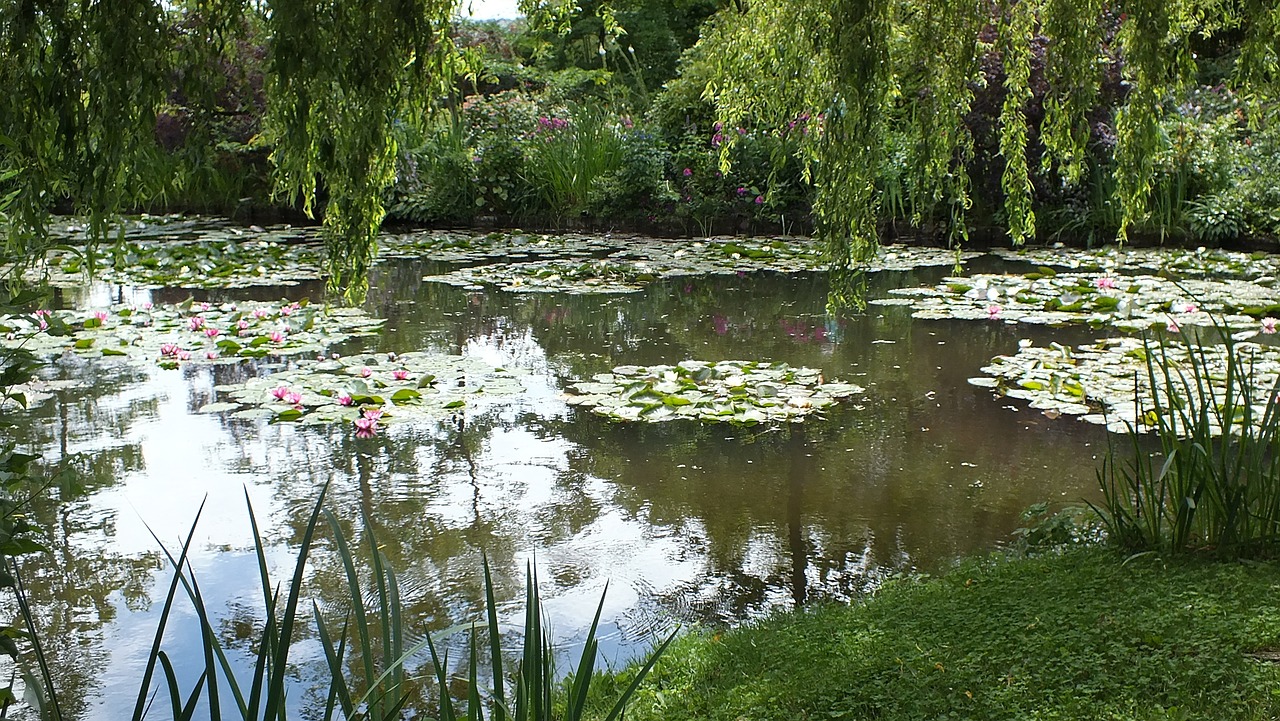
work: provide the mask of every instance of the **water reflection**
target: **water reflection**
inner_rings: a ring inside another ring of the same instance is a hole
[[[1081,343],[1087,333],[990,323],[913,321],[906,309],[873,307],[866,315],[826,316],[824,277],[756,275],[674,280],[625,296],[521,295],[473,292],[420,280],[432,265],[408,260],[378,267],[368,310],[389,320],[380,336],[351,342],[341,350],[426,351],[475,354],[496,365],[527,369],[525,395],[475,406],[441,422],[396,426],[378,439],[356,439],[349,428],[276,426],[197,413],[225,385],[268,370],[254,365],[139,371],[108,362],[53,371],[95,378],[89,390],[64,392],[35,410],[27,442],[55,460],[81,453],[89,471],[86,490],[45,509],[41,520],[62,534],[54,573],[32,585],[52,629],[67,630],[54,656],[85,661],[65,682],[80,718],[109,718],[134,685],[164,583],[152,533],[169,544],[182,537],[203,500],[193,562],[212,606],[228,609],[219,623],[236,663],[245,664],[260,605],[245,500],[253,502],[277,577],[285,575],[318,492],[327,486],[328,506],[361,562],[370,562],[366,518],[399,576],[413,635],[476,618],[482,598],[481,552],[493,563],[505,622],[518,625],[525,564],[536,556],[548,613],[560,639],[580,638],[607,580],[604,651],[608,657],[626,657],[680,619],[730,624],[781,607],[860,596],[896,570],[939,568],[960,555],[990,548],[1008,537],[1024,508],[1040,500],[1074,501],[1094,494],[1094,457],[1105,438],[1101,429],[1065,419],[1052,420],[965,382],[994,355],[1015,351],[1019,337]],[[772,429],[671,424],[623,426],[566,405],[559,395],[563,384],[623,364],[673,363],[685,359],[765,359],[821,368],[827,377],[865,385],[866,396],[818,421]],[[308,587],[324,608],[338,612],[348,601],[344,571],[325,530],[314,553]],[[207,291],[209,300],[316,296],[318,288]],[[944,271],[873,275],[872,295],[891,287],[933,283]],[[305,638],[298,657],[300,680],[318,675],[315,640]],[[151,295],[156,301],[186,298],[185,290]],[[175,634],[194,631],[191,617],[176,621]],[[196,661],[188,658],[181,671],[194,679]]]

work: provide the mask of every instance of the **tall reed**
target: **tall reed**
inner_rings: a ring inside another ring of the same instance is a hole
[[[467,699],[462,704],[450,696],[450,665],[447,653],[440,655],[431,634],[407,647],[399,584],[367,517],[362,518],[372,558],[371,581],[366,588],[337,518],[324,507],[325,489],[321,491],[303,531],[286,588],[271,579],[257,519],[246,496],[264,604],[263,623],[252,649],[252,673],[247,679],[236,676],[188,559],[200,514],[176,553],[159,542],[173,572],[130,718],[137,720],[160,715],[183,721],[195,718],[283,721],[287,718],[286,699],[290,654],[305,618],[303,590],[308,560],[322,517],[332,533],[335,553],[345,572],[350,603],[340,623],[326,616],[314,600],[310,609],[328,673],[325,704],[318,716],[323,719],[401,719],[415,692],[410,683],[410,664],[426,652],[430,657],[429,673],[439,685],[439,721],[484,721],[580,721],[584,715],[598,651],[597,631],[604,598],[596,609],[579,662],[565,683],[558,680],[550,634],[542,614],[536,571],[528,569],[523,647],[510,686],[505,671],[494,586],[488,560],[484,558],[485,616],[449,631],[470,633]],[[182,589],[198,616],[203,669],[196,681],[184,690],[162,642]],[[619,719],[630,697],[675,634],[654,649],[630,686],[620,696],[606,721]],[[41,685],[50,698],[38,711],[43,719],[61,721],[51,673],[41,658]],[[476,637],[485,636],[492,675],[483,686],[477,676],[481,663]],[[348,671],[348,661],[357,661],[355,673]],[[38,639],[38,629],[29,624],[28,632]]]
[[[1097,477],[1104,497],[1098,510],[1113,541],[1127,549],[1177,552],[1202,551],[1228,557],[1271,555],[1280,549],[1280,406],[1277,399],[1278,383],[1260,388],[1256,365],[1247,345],[1232,337],[1227,328],[1215,321],[1214,333],[1224,341],[1220,351],[1181,331],[1179,335],[1185,354],[1173,352],[1165,339],[1156,344],[1144,339],[1146,380],[1150,387],[1153,406],[1146,414],[1139,407],[1137,420],[1153,427],[1161,452],[1152,455],[1134,423],[1126,422],[1133,458],[1122,463],[1112,442]]]

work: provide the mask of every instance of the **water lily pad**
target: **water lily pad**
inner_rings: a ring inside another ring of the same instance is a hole
[[[375,433],[379,424],[416,419],[439,419],[482,399],[506,398],[520,393],[524,387],[517,372],[496,368],[474,357],[414,352],[399,355],[380,353],[321,360],[311,359],[299,360],[289,369],[236,384],[217,386],[220,401],[215,412],[237,410],[232,417],[265,417],[276,422],[294,422],[306,425],[354,422],[368,416],[376,421],[371,430]]]
[[[992,388],[1001,395],[1029,400],[1033,408],[1079,416],[1088,422],[1108,425],[1109,430],[1125,432],[1129,424],[1141,431],[1151,430],[1157,401],[1149,381],[1146,359],[1147,349],[1140,338],[1119,336],[1072,348],[1055,343],[1039,347],[1025,340],[1015,355],[997,357],[981,371],[988,376],[970,379],[970,384]],[[1249,382],[1257,391],[1254,395],[1257,402],[1265,404],[1269,392],[1280,378],[1280,347],[1240,342],[1235,345],[1252,374]],[[1218,399],[1225,398],[1226,357],[1224,346],[1205,345],[1203,350],[1209,381],[1215,388]],[[1166,354],[1174,373],[1182,372],[1194,388],[1186,346],[1174,342],[1162,351],[1153,345],[1151,352]],[[1171,407],[1164,388],[1158,389],[1161,408]],[[1255,416],[1260,419],[1264,409],[1259,405]],[[1159,374],[1157,386],[1163,386],[1163,378]]]
[[[1038,324],[1085,324],[1115,327],[1130,331],[1169,327],[1174,330],[1183,326],[1211,327],[1216,319],[1230,329],[1259,328],[1259,318],[1274,312],[1280,316],[1280,290],[1253,282],[1234,279],[1190,279],[1177,282],[1151,275],[1129,276],[1073,273],[1033,274],[1029,276],[1008,274],[979,274],[963,277],[949,277],[933,287],[893,289],[894,298],[871,300],[871,304],[896,305],[908,298],[915,318],[986,320]]]
[[[821,371],[779,363],[683,361],[677,365],[637,366],[619,366],[610,374],[602,374],[567,387],[566,402],[618,421],[660,422],[677,419],[694,419],[706,422],[725,422],[747,425],[769,422],[796,421],[862,392],[863,388],[847,383],[824,383]]]
[[[28,277],[62,287],[80,286],[90,272],[97,278],[112,283],[146,287],[221,288],[293,285],[322,278],[321,265],[323,250],[315,230],[284,225],[268,227],[238,226],[223,221],[194,217],[146,216],[127,220],[112,236],[117,241],[100,246],[91,255],[85,246],[86,232],[83,223],[73,221],[55,225],[51,234],[61,246],[48,253],[42,261],[28,270]]]
[[[1027,262],[1057,268],[1120,274],[1155,274],[1181,278],[1204,277],[1251,279],[1277,276],[1280,272],[1280,256],[1264,253],[1247,253],[1216,249],[1140,248],[1109,246],[1091,250],[1052,248],[999,249],[992,252],[1003,259]]]
[[[86,357],[119,356],[125,361],[174,368],[186,363],[229,363],[245,358],[280,357],[316,353],[353,337],[375,334],[384,322],[354,308],[328,309],[303,302],[199,304],[190,302],[181,304],[134,307],[118,305],[93,311],[57,311],[0,317],[0,323],[12,329],[0,343],[7,347],[22,347],[44,357],[70,352]]]

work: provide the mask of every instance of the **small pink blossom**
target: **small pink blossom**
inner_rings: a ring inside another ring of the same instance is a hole
[[[1190,302],[1184,303],[1175,303],[1171,305],[1171,310],[1176,313],[1194,313],[1199,310],[1197,305]]]
[[[284,400],[290,392],[290,390],[286,385],[281,385],[272,390],[272,396],[278,400]]]
[[[246,319],[242,319],[237,322],[236,327],[240,330],[244,330],[250,327],[250,323]]]
[[[98,310],[93,313],[93,317],[99,321],[99,323],[105,322],[109,315],[107,311]]]
[[[162,357],[173,357],[177,356],[181,349],[177,344],[167,343],[161,345],[159,349]]]
[[[1100,290],[1117,289],[1117,284],[1115,279],[1108,277],[1100,277],[1094,280],[1094,285]]]
[[[683,173],[684,177],[688,177],[692,176],[693,172],[690,168],[687,167],[683,169]]]
[[[209,360],[214,360],[218,358],[218,353],[214,351],[206,351],[206,358]]]
[[[47,321],[43,318],[39,318],[39,330],[47,330],[49,326]]]
[[[213,327],[209,327],[205,329],[205,334],[208,338],[212,339],[217,337],[220,333],[219,329]]]
[[[199,307],[201,312],[206,312],[211,309],[211,305],[207,302],[202,302]]]
[[[290,316],[294,312],[295,308],[291,305],[286,305],[281,307],[280,312],[280,316]]]
[[[1180,332],[1181,328],[1179,324],[1175,320],[1171,319],[1167,322],[1166,330],[1171,333],[1175,333]]]
[[[150,311],[153,307],[153,303],[149,301],[144,301],[141,305],[142,310],[146,311]]]
[[[367,367],[362,367],[359,372],[359,375],[364,378],[369,378],[372,374],[372,370]]]
[[[1276,333],[1277,327],[1277,319],[1270,317],[1261,318],[1261,332],[1265,334],[1272,334]]]
[[[201,316],[193,316],[188,319],[189,326],[192,331],[198,331],[204,328],[205,324],[205,319]]]
[[[268,338],[271,342],[276,343],[283,343],[285,340],[285,334],[279,331],[273,331],[268,334]]]
[[[270,315],[269,312],[262,308],[258,308],[253,311],[254,318],[260,319],[264,318]]]
[[[995,320],[1000,318],[1002,313],[1002,308],[998,305],[990,305],[987,309],[988,319]]]
[[[378,428],[376,420],[363,417],[355,419],[354,423],[356,427],[356,436],[360,438],[369,438],[375,436]]]
[[[300,404],[302,398],[300,393],[296,391],[289,391],[285,396],[283,400],[288,404],[296,406]]]
[[[176,355],[177,360],[181,361],[185,361],[190,360],[191,354],[189,351],[179,350]]]
[[[46,309],[38,309],[33,311],[33,315],[37,317],[51,317],[51,311]]]
[[[764,200],[762,195],[757,195],[754,201],[757,205],[763,204]]]
[[[367,419],[376,421],[383,416],[383,411],[381,408],[371,407],[363,409],[363,417]]]
[[[393,371],[393,377],[395,380],[402,381],[407,379],[409,375],[408,371],[404,369],[397,369]]]
[[[353,400],[352,396],[344,391],[340,393],[337,397],[337,401],[340,405],[345,406],[350,406],[353,404]]]

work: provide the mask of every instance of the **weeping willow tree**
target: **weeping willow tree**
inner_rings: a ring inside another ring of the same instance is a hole
[[[397,147],[393,124],[417,122],[435,98],[444,93],[461,63],[448,37],[448,22],[454,6],[453,0],[273,0],[268,11],[271,39],[267,121],[277,174],[277,187],[312,213],[321,191],[326,197],[324,214],[330,287],[343,290],[351,300],[361,298],[367,288],[367,274],[376,250],[376,235],[385,214],[383,192],[395,178]]]
[[[164,48],[169,44],[163,8],[150,0],[121,0],[93,3],[64,0],[12,0],[0,4],[0,154],[0,169],[12,174],[5,187],[11,222],[5,249],[8,258],[27,259],[38,256],[45,246],[47,220],[56,206],[69,200],[75,210],[87,214],[93,235],[102,237],[113,214],[135,200],[129,194],[141,186],[134,162],[154,140],[155,111],[166,91]]]
[[[1035,236],[1034,175],[1054,173],[1066,185],[1080,182],[1090,139],[1089,116],[1098,106],[1103,71],[1119,65],[1127,92],[1114,116],[1116,200],[1122,210],[1120,236],[1146,216],[1155,175],[1154,158],[1160,147],[1160,118],[1194,72],[1191,39],[1230,29],[1245,37],[1235,79],[1255,108],[1276,89],[1280,6],[1272,0],[893,0],[750,0],[721,14],[701,41],[713,75],[705,90],[723,125],[777,127],[801,117],[811,124],[800,151],[815,189],[815,220],[835,270],[852,270],[877,247],[877,222],[887,211],[905,215],[920,225],[941,216],[952,242],[966,239],[974,140],[966,121],[973,108],[975,90],[1000,81],[1003,94],[997,130],[1004,223],[1013,244]],[[1033,128],[1027,118],[1033,98],[1033,62],[1042,62],[1042,120]],[[722,158],[727,162],[737,135],[726,132]],[[1041,163],[1034,168],[1028,151],[1033,140],[1039,145]],[[837,286],[836,302],[851,289]]]
[[[37,260],[48,246],[47,221],[54,210],[88,215],[91,241],[106,237],[113,217],[144,202],[164,180],[147,176],[146,154],[156,152],[156,117],[181,68],[185,93],[211,96],[217,81],[190,72],[216,66],[229,40],[251,23],[265,25],[269,60],[265,140],[273,147],[277,191],[311,211],[323,210],[330,285],[356,300],[365,293],[377,230],[383,218],[382,193],[395,177],[396,126],[415,123],[448,85],[463,62],[447,37],[454,0],[190,0],[182,4],[147,0],[0,0],[0,157],[0,199],[10,218],[4,255],[19,262]],[[182,26],[188,35],[179,43],[179,19],[196,19]]]

